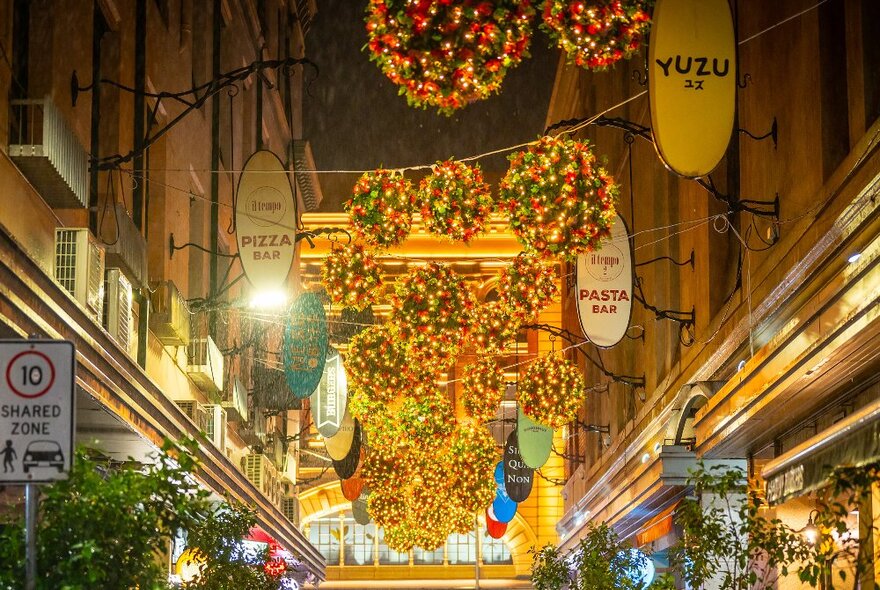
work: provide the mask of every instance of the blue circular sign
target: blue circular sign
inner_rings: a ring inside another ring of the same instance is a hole
[[[509,497],[504,486],[504,473],[503,462],[499,462],[496,467],[495,471],[496,491],[496,496],[491,506],[497,522],[502,523],[507,523],[511,521],[515,515],[517,510],[518,504]]]
[[[288,387],[297,399],[307,398],[316,390],[323,374],[328,350],[328,333],[326,317],[322,302],[315,293],[304,293],[294,301],[289,312],[283,342],[283,359]]]

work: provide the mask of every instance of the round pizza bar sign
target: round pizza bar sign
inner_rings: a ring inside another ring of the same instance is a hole
[[[70,469],[72,461],[74,425],[74,346],[68,341],[0,340],[0,483],[34,483],[49,482],[65,478]]]
[[[278,158],[272,152],[263,150],[252,155],[247,162],[239,183],[235,214],[237,242],[242,265],[248,279],[256,289],[269,291],[280,288],[288,276],[294,258],[296,227],[296,206],[287,172]]]

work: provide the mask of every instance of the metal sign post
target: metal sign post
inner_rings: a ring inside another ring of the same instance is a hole
[[[25,531],[26,537],[26,590],[34,590],[36,581],[36,535],[39,495],[38,483],[47,483],[66,478],[73,460],[74,408],[74,370],[75,356],[73,344],[67,341],[33,339],[29,340],[0,340],[0,465],[0,484],[24,484],[26,507]]]

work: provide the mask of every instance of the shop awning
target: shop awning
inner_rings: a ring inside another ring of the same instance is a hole
[[[768,463],[762,471],[762,476],[766,482],[766,497],[769,504],[774,505],[821,488],[831,471],[837,466],[860,466],[880,459],[880,399],[816,435]]]

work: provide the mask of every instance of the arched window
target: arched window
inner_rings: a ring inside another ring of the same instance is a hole
[[[336,514],[313,520],[308,526],[309,541],[324,555],[328,566],[344,565],[350,566],[412,565],[474,565],[477,553],[475,534],[452,534],[444,545],[430,552],[419,548],[403,553],[392,550],[384,543],[384,530],[371,523],[365,526],[356,523],[350,509]],[[481,531],[481,563],[487,565],[501,565],[513,563],[510,551],[503,539],[492,539],[485,531]]]

